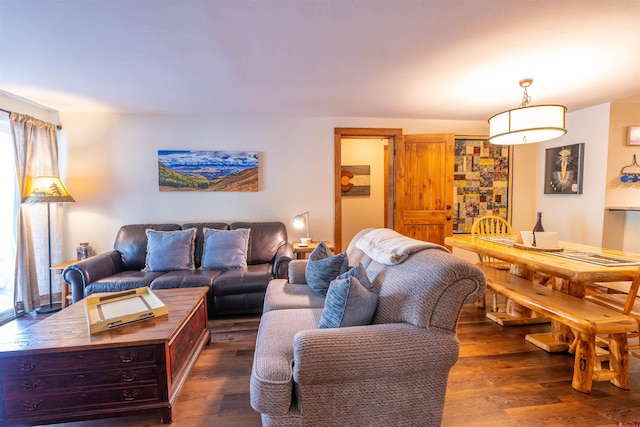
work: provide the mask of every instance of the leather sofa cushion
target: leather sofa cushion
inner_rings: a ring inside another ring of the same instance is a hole
[[[269,282],[273,277],[270,264],[259,264],[255,265],[250,265],[245,269],[231,269],[222,271],[215,279],[212,291],[214,295],[226,295],[244,293],[265,292]]]
[[[147,241],[146,230],[150,229],[158,231],[173,231],[180,230],[181,226],[177,224],[132,224],[123,226],[119,230],[114,245],[114,249],[118,251],[122,254],[122,259],[126,269],[131,270],[141,270],[145,268],[145,264],[147,253]]]
[[[211,288],[215,278],[222,272],[218,270],[195,270],[193,271],[177,271],[167,272],[154,280],[151,285],[151,289],[159,289],[182,288],[196,287],[205,286]]]
[[[248,265],[255,264],[272,263],[277,251],[281,246],[287,243],[287,234],[285,225],[281,222],[261,222],[257,223],[245,222],[234,222],[228,227],[232,230],[243,228],[251,228],[247,258]]]
[[[89,284],[85,287],[85,297],[94,293],[109,292],[117,292],[148,286],[157,278],[167,273],[161,272],[145,272],[137,270],[130,270],[128,271],[124,271],[93,282]]]

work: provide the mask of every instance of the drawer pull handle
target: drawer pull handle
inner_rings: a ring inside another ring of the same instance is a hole
[[[133,362],[136,356],[136,354],[134,353],[131,353],[127,354],[121,354],[120,356],[120,360],[124,363],[129,363]]]
[[[125,371],[124,373],[123,371],[121,376],[123,381],[126,382],[133,382],[138,376],[138,371]]]
[[[139,390],[132,390],[134,391],[125,390],[122,395],[124,400],[127,401],[133,401],[139,394]]]
[[[42,402],[42,400],[38,399],[30,399],[32,400],[25,401],[24,404],[24,409],[27,411],[36,411]]]
[[[26,380],[23,381],[22,386],[23,390],[28,391],[34,390],[40,383],[40,380],[32,379],[33,378]]]
[[[29,362],[22,362],[20,366],[21,370],[24,372],[32,371],[36,366],[38,364],[35,362],[31,361]]]

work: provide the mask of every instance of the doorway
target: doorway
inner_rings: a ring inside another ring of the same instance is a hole
[[[334,128],[335,196],[335,232],[334,239],[337,252],[343,251],[354,233],[354,229],[360,230],[367,227],[366,221],[374,221],[375,226],[382,226],[394,228],[395,212],[394,206],[395,194],[395,165],[393,153],[398,142],[402,140],[402,129],[376,128]],[[343,184],[347,188],[355,182],[360,183],[367,182],[363,175],[368,173],[366,169],[355,169],[360,174],[361,180],[351,181],[345,177],[343,183],[343,165],[360,166],[370,166],[368,179],[371,190],[377,192],[372,197],[371,192],[368,196],[348,195],[348,191],[343,194]],[[363,154],[358,161],[358,150]],[[384,190],[382,196],[380,192],[380,186]],[[376,171],[372,170],[374,161]],[[377,187],[373,189],[374,179]],[[378,162],[381,157],[382,165]]]

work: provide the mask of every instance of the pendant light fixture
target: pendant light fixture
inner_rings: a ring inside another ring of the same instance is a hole
[[[521,79],[519,83],[524,90],[522,101],[520,107],[499,113],[489,118],[489,142],[498,145],[509,145],[533,143],[549,140],[562,136],[566,133],[565,124],[565,117],[566,107],[559,105],[529,105],[532,98],[528,95],[527,88],[532,85],[533,79]]]

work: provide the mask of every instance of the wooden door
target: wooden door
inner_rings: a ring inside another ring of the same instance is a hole
[[[454,134],[431,134],[429,135],[405,135],[396,147],[396,203],[395,230],[407,236],[444,245],[444,238],[453,234],[453,202]]]

